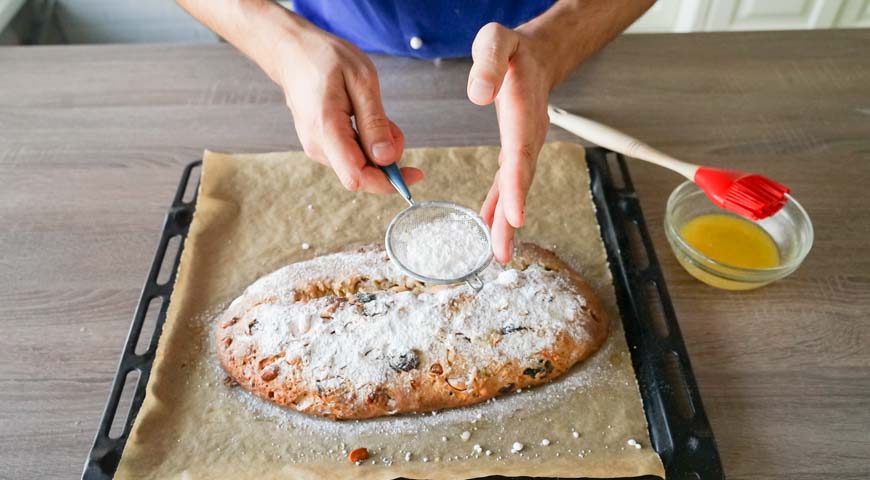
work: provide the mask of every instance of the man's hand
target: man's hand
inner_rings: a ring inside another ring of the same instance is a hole
[[[301,33],[296,42],[289,43],[281,49],[281,82],[304,152],[314,160],[331,167],[347,190],[377,193],[395,193],[394,189],[383,172],[366,159],[380,165],[388,165],[400,159],[404,146],[404,137],[401,131],[387,116],[382,105],[378,76],[372,61],[355,46],[326,32],[312,28]],[[422,180],[422,172],[415,168],[402,168],[403,177],[409,185]]]
[[[501,141],[498,171],[481,210],[481,215],[492,228],[493,248],[495,258],[503,263],[511,259],[513,232],[524,224],[524,204],[534,173],[538,154],[545,139],[549,122],[547,107],[549,91],[583,61],[619,34],[653,4],[655,0],[560,0],[539,16],[513,30],[494,23],[487,24],[478,33],[472,47],[473,66],[470,71],[467,92],[469,99],[480,106],[495,102]]]
[[[332,168],[346,188],[353,191],[391,193],[395,192],[384,173],[373,164],[387,165],[400,160],[404,146],[404,137],[400,130],[386,115],[382,103],[377,72],[371,60],[355,46],[320,29],[306,20],[269,0],[177,0],[185,9],[254,60],[284,90],[287,103],[292,113],[298,136],[307,155],[317,161]],[[415,168],[402,168],[403,177],[408,185],[422,180],[422,172]]]
[[[512,255],[512,241],[514,230],[523,226],[525,198],[533,180],[538,154],[544,142],[548,128],[547,99],[553,84],[553,74],[539,60],[550,56],[544,50],[545,46],[527,35],[491,22],[480,30],[472,46],[473,65],[470,72],[467,88],[468,98],[477,105],[485,105],[495,102],[501,141],[498,170],[481,210],[481,216],[491,226],[494,257],[501,262],[508,262]]]

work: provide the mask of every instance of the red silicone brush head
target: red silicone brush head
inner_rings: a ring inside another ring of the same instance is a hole
[[[787,201],[786,195],[790,190],[785,186],[760,175],[701,167],[696,173],[694,181],[717,206],[754,220],[758,220],[769,217],[779,211]]]

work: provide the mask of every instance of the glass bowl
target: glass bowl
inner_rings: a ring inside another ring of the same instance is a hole
[[[680,264],[695,278],[714,287],[730,290],[746,290],[760,287],[787,276],[797,269],[811,249],[814,234],[811,222],[806,212],[793,197],[787,195],[787,202],[780,211],[770,217],[756,221],[746,219],[713,204],[702,190],[692,182],[687,181],[676,188],[671,194],[667,203],[664,223],[666,235],[673,252]],[[765,231],[775,243],[779,253],[779,265],[771,268],[748,268],[731,265],[714,260],[691,246],[681,237],[680,232],[685,224],[696,217],[709,214],[721,214],[735,216],[754,223]]]

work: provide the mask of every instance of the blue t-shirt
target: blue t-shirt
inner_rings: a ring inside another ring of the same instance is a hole
[[[479,29],[489,22],[497,22],[509,28],[513,28],[541,14],[553,4],[555,0],[444,0],[438,1],[409,0],[294,0],[293,10],[324,30],[351,41],[363,51],[430,59],[470,56],[472,43]]]

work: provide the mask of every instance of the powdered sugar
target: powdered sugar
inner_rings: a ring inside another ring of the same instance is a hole
[[[500,397],[496,400],[470,406],[442,411],[436,415],[426,414],[408,414],[383,417],[358,421],[337,421],[308,415],[284,408],[262,399],[241,388],[225,389],[226,401],[242,402],[259,418],[274,422],[278,428],[298,429],[339,442],[345,439],[374,434],[381,435],[416,434],[435,430],[456,429],[460,432],[482,420],[499,424],[505,419],[526,417],[550,408],[579,390],[607,384],[614,380],[601,375],[608,367],[607,360],[614,352],[613,342],[606,342],[602,350],[592,356],[581,365],[555,381],[525,391]],[[216,358],[212,354],[211,369],[215,376],[215,386],[226,375]]]
[[[254,319],[256,326],[247,334],[235,333],[231,347],[241,352],[255,344],[258,358],[280,356],[288,363],[299,362],[299,369],[282,368],[279,376],[292,375],[293,381],[312,391],[347,388],[363,392],[394,380],[405,363],[414,362],[413,368],[439,363],[451,382],[471,385],[478,370],[514,362],[522,363],[555,344],[558,334],[567,334],[579,342],[587,339],[586,318],[575,313],[586,305],[585,299],[575,294],[556,273],[534,265],[523,271],[492,265],[483,273],[484,287],[478,294],[466,285],[447,286],[415,293],[411,291],[367,293],[360,301],[336,305],[334,295],[298,302],[294,288],[317,280],[317,272],[328,272],[330,278],[340,278],[343,263],[354,262],[354,276],[375,281],[380,278],[397,277],[378,250],[363,253],[331,255],[286,267],[255,282],[242,298],[260,301],[266,297],[278,298],[270,303],[262,302],[247,310],[236,301],[231,308],[243,311],[239,327],[244,328]],[[464,366],[451,377],[451,356],[462,359]]]
[[[394,248],[400,262],[413,273],[426,277],[437,279],[458,279],[469,275],[483,263],[489,254],[490,245],[480,227],[465,214],[450,213],[429,221],[413,224],[397,232],[392,240],[397,248]]]

